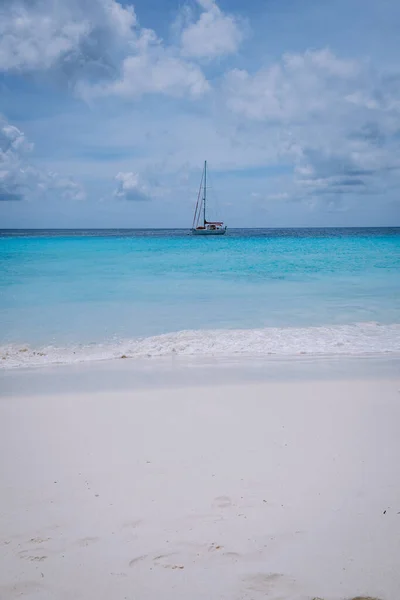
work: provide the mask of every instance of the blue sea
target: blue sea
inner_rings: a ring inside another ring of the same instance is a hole
[[[400,352],[400,228],[347,229],[261,229],[231,230],[223,237],[193,237],[183,230],[82,230],[0,231],[0,368],[121,358],[174,355],[223,356],[363,355]]]

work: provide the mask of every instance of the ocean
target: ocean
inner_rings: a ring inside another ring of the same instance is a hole
[[[184,230],[80,230],[0,231],[0,368],[90,361],[126,357],[150,357],[170,355],[215,356],[234,356],[362,355],[400,352],[400,228],[346,229],[261,229],[229,230],[225,237],[193,237]]]

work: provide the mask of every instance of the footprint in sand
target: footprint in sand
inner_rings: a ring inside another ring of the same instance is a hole
[[[161,561],[166,558],[168,558],[171,556],[176,555],[176,552],[169,552],[171,553],[162,554],[154,557],[153,560],[153,561],[157,562]]]
[[[207,561],[205,562],[213,561],[220,557],[225,560],[229,561],[230,560],[236,561],[243,556],[235,551],[229,551],[221,544],[217,542],[202,544],[191,542],[181,542],[180,544],[183,549],[183,554],[192,562]],[[164,558],[168,554],[160,557],[156,557],[155,560]]]
[[[359,596],[355,597],[348,600],[380,600],[379,598],[368,596]],[[313,600],[324,600],[323,598],[315,597],[314,596]]]
[[[129,563],[129,567],[133,567],[137,565],[140,562],[146,559],[147,557],[147,555],[141,555],[131,559],[131,561]]]
[[[86,547],[94,543],[98,542],[100,538],[96,537],[85,537],[87,538],[83,538],[77,541],[77,544],[82,547]]]
[[[227,496],[220,496],[215,498],[214,497],[213,506],[213,507],[222,508],[227,508],[231,507],[233,503],[232,502],[231,498]]]
[[[176,552],[171,552],[173,553],[162,554],[164,555],[159,555],[153,558],[154,564],[156,566],[161,567],[166,569],[177,570],[183,570],[184,566],[181,564],[176,564],[172,562],[165,562],[164,558],[165,559],[167,559],[177,554]]]
[[[209,552],[218,551],[223,549],[223,546],[218,544],[212,543],[208,548],[208,550]]]
[[[138,520],[127,521],[122,524],[122,528],[127,529],[134,529],[138,527],[141,523],[142,522],[140,519]]]
[[[229,551],[230,552],[225,552],[222,554],[225,558],[234,560],[238,560],[242,556],[240,553]]]
[[[38,555],[30,555],[26,554],[26,551],[24,551],[18,554],[20,559],[28,560],[31,562],[42,562],[48,558],[47,556],[43,555],[42,556]]]
[[[43,585],[35,581],[30,581],[21,581],[17,583],[9,585],[0,585],[0,598],[6,598],[8,599],[20,597],[27,595],[35,595],[41,592],[45,589]]]
[[[223,546],[219,544],[212,543],[208,548],[208,553],[211,553],[218,554],[225,559],[229,559],[237,561],[242,555],[236,552],[232,551],[224,551],[224,546]]]
[[[247,590],[253,592],[259,592],[263,598],[266,596],[271,600],[281,600],[281,598],[286,598],[286,595],[294,591],[295,581],[279,573],[257,573],[252,575],[247,576],[243,581]]]

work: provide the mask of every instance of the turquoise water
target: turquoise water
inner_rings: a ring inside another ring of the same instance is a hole
[[[281,230],[232,230],[224,237],[191,238],[186,231],[148,231],[0,232],[0,311],[2,366],[77,361],[128,355],[257,353],[266,354],[394,352],[400,349],[400,228],[389,229]]]

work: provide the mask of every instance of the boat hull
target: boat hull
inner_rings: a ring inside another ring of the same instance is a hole
[[[200,235],[204,236],[217,235],[224,235],[226,232],[226,227],[222,229],[209,230],[207,229],[191,229],[192,236],[193,235]]]

